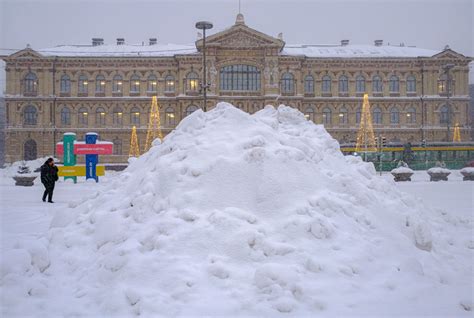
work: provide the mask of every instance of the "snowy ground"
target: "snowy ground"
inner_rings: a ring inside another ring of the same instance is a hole
[[[82,198],[87,197],[103,188],[116,177],[116,173],[108,173],[98,184],[81,180],[76,184],[60,181],[57,185],[54,196],[55,204],[49,204],[39,201],[44,188],[37,181],[33,187],[15,187],[12,179],[4,177],[0,180],[1,210],[0,220],[1,224],[1,250],[10,249],[20,242],[33,239],[44,240],[47,234],[51,220],[56,213],[60,213],[72,202],[78,202]],[[429,182],[429,176],[423,171],[417,171],[410,182],[396,183],[400,189],[417,197],[433,208],[444,210],[448,215],[467,223],[473,222],[474,200],[474,182],[463,182],[460,174],[456,170],[451,176],[449,182]],[[472,230],[460,232],[460,236],[453,239],[460,243],[472,239]],[[391,179],[391,175],[385,173],[379,178]],[[1,293],[9,292],[2,289]],[[1,307],[7,305],[2,302]],[[458,316],[454,313],[451,317]]]

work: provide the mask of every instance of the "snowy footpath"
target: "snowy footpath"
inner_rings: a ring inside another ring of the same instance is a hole
[[[337,143],[322,127],[306,121],[303,114],[289,107],[267,108],[253,115],[246,114],[228,104],[222,103],[208,113],[198,111],[187,117],[161,144],[155,141],[151,150],[132,162],[124,172],[108,174],[98,184],[81,181],[77,184],[57,182],[53,205],[41,202],[42,186],[38,182],[31,188],[16,187],[6,173],[0,173],[1,220],[0,288],[2,317],[134,317],[202,316],[329,317],[356,316],[387,317],[473,317],[473,238],[474,182],[463,182],[460,173],[454,170],[448,182],[430,182],[425,171],[416,172],[411,183],[394,183],[389,173],[379,176],[371,165],[341,154]]]

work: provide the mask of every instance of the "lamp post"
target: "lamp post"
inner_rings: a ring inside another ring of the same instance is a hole
[[[446,74],[446,86],[447,106],[447,134],[446,141],[449,142],[450,127],[451,115],[450,95],[451,93],[451,82],[450,71],[454,66],[455,65],[451,63],[443,66],[444,73]]]
[[[202,110],[207,111],[207,91],[209,87],[207,83],[206,76],[207,71],[206,66],[206,30],[211,29],[212,29],[213,25],[211,22],[205,21],[200,21],[196,23],[195,27],[198,29],[203,30],[203,80],[201,85],[201,89],[203,93],[204,105]]]

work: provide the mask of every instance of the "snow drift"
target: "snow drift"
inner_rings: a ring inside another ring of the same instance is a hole
[[[21,265],[11,270],[11,264],[4,268],[2,281],[7,315],[29,312],[43,317],[55,312],[65,316],[98,315],[102,316],[247,315],[276,315],[413,314],[468,315],[472,305],[469,259],[473,246],[454,244],[444,228],[456,226],[452,220],[425,209],[421,203],[398,191],[392,183],[377,177],[372,164],[368,164],[355,157],[342,155],[337,142],[320,126],[307,121],[301,113],[289,107],[267,108],[251,116],[225,102],[208,112],[197,111],[183,120],[161,145],[157,139],[150,151],[138,158],[104,191],[57,215],[51,225],[48,248],[21,249],[10,253]]]

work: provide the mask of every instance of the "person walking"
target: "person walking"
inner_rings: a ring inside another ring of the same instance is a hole
[[[55,166],[53,158],[48,158],[46,162],[41,166],[41,181],[45,187],[42,199],[44,203],[48,195],[48,203],[54,203],[52,199],[55,183],[58,179],[58,168]]]

